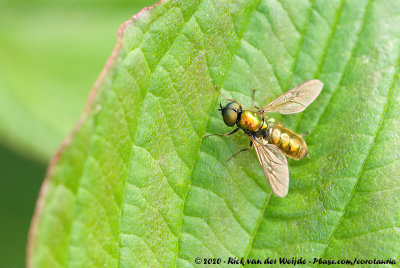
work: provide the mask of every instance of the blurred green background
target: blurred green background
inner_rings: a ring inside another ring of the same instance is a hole
[[[153,5],[156,0],[95,0],[40,0],[36,1],[20,0],[0,1],[0,167],[3,174],[0,181],[0,267],[25,267],[25,248],[29,226],[36,200],[46,169],[47,163],[62,141],[70,132],[80,116],[85,106],[88,94],[117,42],[117,31],[121,24],[144,7]]]

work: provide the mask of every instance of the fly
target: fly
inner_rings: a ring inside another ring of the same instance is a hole
[[[228,161],[241,152],[255,148],[260,163],[264,174],[273,192],[278,196],[283,197],[287,195],[289,186],[289,177],[288,164],[285,156],[298,160],[308,156],[308,150],[305,142],[302,136],[283,126],[280,122],[276,123],[274,119],[265,115],[265,113],[277,112],[283,114],[291,114],[300,112],[307,108],[317,97],[322,90],[323,84],[320,80],[313,79],[305,82],[287,91],[266,106],[260,109],[254,105],[254,90],[253,93],[253,106],[258,109],[247,108],[243,109],[241,103],[235,100],[226,98],[216,85],[220,93],[229,103],[224,107],[220,104],[220,109],[225,124],[230,127],[237,126],[234,130],[226,134],[213,134],[204,136],[204,138],[215,135],[222,136],[229,136],[234,134],[240,129],[251,138],[250,147],[241,150],[228,159]]]

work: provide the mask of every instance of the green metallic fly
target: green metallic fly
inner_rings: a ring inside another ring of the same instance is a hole
[[[219,89],[220,93],[228,102],[224,108],[220,103],[220,109],[225,124],[230,127],[237,126],[232,132],[225,134],[213,134],[204,136],[204,138],[215,135],[222,136],[229,136],[234,134],[240,129],[251,138],[250,147],[241,150],[228,159],[228,161],[238,154],[244,151],[249,150],[254,146],[264,174],[267,179],[272,190],[278,196],[283,197],[287,195],[289,186],[289,177],[288,164],[285,155],[293,159],[298,160],[308,156],[308,151],[307,146],[302,136],[283,126],[280,122],[276,123],[274,119],[266,116],[266,113],[277,112],[283,114],[290,114],[297,113],[302,111],[315,100],[322,90],[323,84],[320,80],[313,79],[305,82],[295,87],[284,93],[266,106],[260,109],[254,105],[254,90],[253,93],[253,104],[256,109],[249,108],[243,109],[241,103],[232,99],[226,98]]]

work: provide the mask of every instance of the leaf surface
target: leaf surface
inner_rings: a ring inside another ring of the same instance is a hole
[[[201,0],[195,1],[167,1],[139,13],[120,30],[121,37],[99,85],[95,88],[84,120],[75,134],[62,148],[50,166],[32,225],[28,249],[29,261],[37,267],[138,267],[187,267],[196,266],[194,258],[219,258],[226,261],[231,257],[255,259],[303,257],[310,266],[314,259],[396,259],[399,255],[399,166],[400,86],[398,76],[400,33],[400,7],[398,2],[368,1],[224,1]],[[298,133],[312,132],[306,138],[311,158],[298,161],[289,161],[290,187],[287,198],[279,198],[271,194],[254,151],[243,153],[231,161],[225,162],[232,154],[248,145],[249,139],[243,133],[228,137],[200,138],[207,133],[225,133],[229,131],[217,111],[219,96],[213,85],[221,86],[225,94],[249,106],[252,87],[257,89],[256,98],[259,105],[266,104],[291,87],[314,77],[326,83],[320,96],[301,114],[275,117]]]

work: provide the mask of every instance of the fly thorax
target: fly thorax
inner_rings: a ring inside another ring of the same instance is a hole
[[[244,130],[255,132],[259,130],[260,130],[263,125],[263,123],[262,116],[257,112],[249,110],[246,110],[242,111],[240,119],[238,123],[238,126]]]

